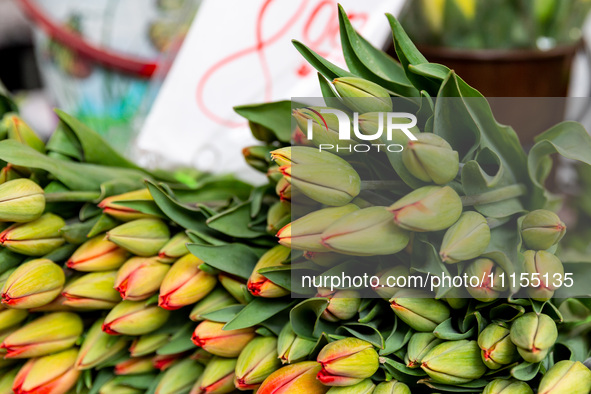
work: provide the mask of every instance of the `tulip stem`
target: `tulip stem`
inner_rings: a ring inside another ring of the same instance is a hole
[[[467,196],[462,196],[461,198],[463,206],[467,206],[487,204],[506,200],[524,195],[527,191],[526,187],[522,184],[516,184],[499,188],[495,190],[473,195]]]
[[[46,193],[45,198],[46,202],[90,202],[95,201],[99,199],[101,194],[100,192],[82,191],[76,191],[74,192],[62,192]]]
[[[378,180],[363,180],[360,185],[361,190],[386,190],[395,191],[401,189],[405,190],[409,188],[404,182],[391,180],[386,181]]]

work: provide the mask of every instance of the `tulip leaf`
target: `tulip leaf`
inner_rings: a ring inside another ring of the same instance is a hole
[[[25,256],[15,253],[3,247],[0,251],[0,275],[12,268],[20,264],[25,258]]]
[[[212,177],[199,182],[195,188],[179,187],[174,188],[175,195],[179,202],[186,204],[194,204],[213,201],[224,201],[235,197],[241,200],[247,200],[253,188],[250,184],[228,177]]]
[[[297,335],[309,340],[315,341],[321,336],[323,332],[330,333],[334,333],[336,329],[335,325],[320,320],[320,317],[329,304],[328,298],[311,298],[301,302],[290,311],[290,320],[294,331]]]
[[[74,133],[68,132],[68,127],[64,122],[59,122],[55,130],[46,145],[46,149],[49,155],[55,157],[58,155],[63,157],[63,159],[71,160],[73,159],[80,162],[84,159],[81,145],[75,136]]]
[[[507,322],[511,322],[525,313],[525,309],[523,306],[509,303],[505,303],[492,307],[489,313],[490,320],[497,320]]]
[[[423,236],[417,234],[415,241],[419,247],[413,248],[411,260],[411,270],[414,271],[435,276],[441,277],[442,274],[450,276],[447,266],[442,262],[438,252],[433,245],[426,240]],[[451,288],[443,286],[437,287],[436,298],[441,298]]]
[[[275,102],[259,104],[238,106],[234,107],[235,112],[247,119],[248,121],[261,126],[273,132],[279,141],[284,142],[290,142],[292,130],[291,119],[291,101],[285,100]]]
[[[255,298],[250,302],[230,321],[223,328],[227,330],[240,329],[254,326],[274,316],[280,312],[294,305],[298,301],[294,301],[288,298]]]
[[[441,323],[434,329],[433,334],[437,337],[444,340],[458,340],[467,339],[473,336],[475,333],[476,326],[473,326],[465,332],[463,333],[457,330],[453,325],[453,318],[451,317]]]
[[[59,231],[68,243],[76,244],[80,244],[84,242],[88,239],[87,235],[96,224],[100,217],[96,217],[89,220],[83,222],[81,221],[68,221],[70,222]]]
[[[145,373],[143,374],[118,376],[113,379],[113,383],[131,387],[136,389],[145,390],[149,388],[157,374],[149,373]]]
[[[0,117],[7,113],[11,112],[18,113],[18,107],[12,98],[10,94],[0,80]]]
[[[337,333],[341,332],[346,331],[344,334],[348,333],[352,335],[357,338],[361,339],[370,343],[380,349],[383,349],[385,345],[384,339],[382,335],[378,329],[369,324],[363,323],[346,323],[337,328]]]
[[[216,322],[226,323],[232,320],[244,307],[244,305],[240,305],[232,305],[201,315],[204,319]]]
[[[77,245],[73,244],[67,244],[67,243],[42,256],[42,257],[50,260],[56,263],[59,263],[67,260],[77,248]]]
[[[333,64],[302,43],[296,40],[292,40],[292,42],[295,47],[311,66],[315,68],[319,72],[327,79],[331,81],[339,77],[355,77],[356,75],[341,68]]]
[[[90,231],[88,232],[87,237],[90,238],[103,233],[115,227],[121,223],[118,220],[106,214],[101,214],[96,222]]]
[[[338,109],[345,112],[351,111],[344,105],[342,101],[338,96],[331,85],[327,80],[321,73],[317,73],[320,87],[323,98],[326,106],[332,108]]]
[[[222,271],[239,277],[245,279],[249,278],[258,260],[257,256],[250,248],[243,244],[235,243],[233,244],[221,245],[217,246],[211,245],[187,244],[188,250],[194,255],[202,260],[206,263]]]
[[[156,352],[159,355],[168,355],[175,354],[194,349],[196,348],[195,344],[191,341],[191,335],[193,331],[193,323],[188,323],[176,331],[168,343],[159,348]]]
[[[103,385],[110,381],[115,375],[114,374],[112,370],[108,370],[104,369],[99,371],[98,372],[98,373],[92,384],[88,393],[89,394],[98,394]]]
[[[585,337],[579,335],[575,336],[566,338],[560,338],[557,342],[554,348],[553,353],[554,359],[561,360],[568,360],[584,362],[587,358],[587,355],[589,351],[589,346],[587,342]]]
[[[398,351],[404,347],[408,342],[413,334],[413,332],[408,325],[404,324],[396,317],[396,322],[390,334],[385,341],[384,348],[379,351],[380,356],[386,356]]]
[[[511,369],[511,375],[516,379],[523,381],[528,381],[532,379],[537,375],[540,368],[540,363],[534,363],[522,362],[516,366]]]
[[[280,266],[268,267],[258,270],[258,273],[262,275],[268,279],[275,284],[288,290],[292,292],[291,285],[292,281],[291,280],[292,271],[290,265],[286,265],[284,266]]]
[[[440,383],[435,382],[430,379],[425,379],[418,382],[425,384],[429,387],[438,391],[453,392],[462,392],[469,393],[482,392],[482,388],[488,384],[488,381],[481,379],[474,380],[468,383],[455,385],[448,385]]]
[[[166,219],[167,217],[157,205],[154,201],[142,200],[125,200],[121,201],[118,201],[110,203],[115,206],[119,206],[127,208],[133,209],[142,213],[151,215]]]
[[[265,328],[271,332],[276,336],[278,336],[285,325],[289,323],[289,309],[284,309],[284,310],[275,315],[268,319],[260,323],[261,328]]]
[[[186,230],[186,233],[190,240],[195,243],[203,244],[218,245],[223,245],[228,243],[218,239],[206,233],[194,230]]]
[[[394,369],[397,371],[401,372],[406,375],[415,376],[426,376],[426,373],[420,368],[408,368],[405,364],[386,357],[384,359],[384,364],[389,370]]]
[[[250,213],[250,202],[246,202],[235,206],[207,219],[206,224],[211,228],[232,237],[243,238],[254,238],[265,234],[260,232],[252,230],[249,226],[251,220]]]

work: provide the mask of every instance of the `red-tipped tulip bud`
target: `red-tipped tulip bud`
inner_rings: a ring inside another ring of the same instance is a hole
[[[167,273],[162,282],[160,287],[159,306],[165,309],[172,310],[178,309],[184,306],[192,304],[202,299],[213,290],[217,282],[216,277],[200,270],[199,266],[204,262],[191,254],[187,254],[175,262]]]
[[[167,370],[171,367],[179,362],[179,361],[187,356],[187,352],[179,352],[181,353],[165,354],[157,354],[151,359],[153,367],[161,371]]]
[[[5,357],[10,358],[27,358],[43,356],[49,354],[69,348],[74,345],[79,338],[83,331],[83,326],[81,318],[75,314],[67,312],[55,312],[39,318],[25,325],[5,338],[0,347],[6,349],[7,353]]]
[[[39,358],[35,358],[28,361],[20,370],[14,380],[12,388],[15,394],[56,394],[68,392],[75,384],[80,374],[74,365],[77,354],[77,349],[71,349],[58,353],[49,355]]]
[[[324,297],[328,298],[329,302],[326,308],[323,312],[321,316],[324,319],[333,322],[337,322],[341,320],[347,320],[353,318],[358,312],[359,307],[361,303],[361,300],[359,292],[352,290],[347,290],[331,291],[328,289],[322,289],[318,289],[317,297]]]
[[[104,309],[109,310],[122,300],[119,294],[114,288],[114,284],[117,275],[117,271],[107,271],[103,272],[96,272],[87,274],[68,283],[61,294],[66,298],[63,304],[76,309],[87,310],[100,310]]]
[[[129,254],[126,250],[107,240],[101,234],[83,243],[72,255],[66,264],[69,268],[79,271],[85,272],[102,271],[107,271],[117,269],[127,260]]]
[[[0,222],[28,222],[38,219],[42,214],[45,207],[45,199],[43,189],[34,182],[28,179],[16,179],[4,183],[0,185]]]
[[[414,329],[421,332],[431,332],[441,323],[450,317],[450,311],[445,303],[437,299],[429,298],[424,294],[419,291],[407,290],[401,290],[390,301],[391,306],[397,317]]]
[[[324,108],[316,107],[311,107],[307,108],[300,108],[292,110],[292,115],[301,130],[308,130],[308,123],[311,122],[312,127],[313,137],[310,141],[316,146],[327,145],[342,147],[342,150],[331,149],[327,149],[329,152],[341,154],[351,154],[350,146],[355,143],[354,140],[339,140],[339,120],[335,114],[329,113],[321,113]]]
[[[459,161],[458,152],[453,150],[447,141],[436,134],[430,133],[420,133],[416,135],[417,141],[410,140],[402,152],[402,161],[407,170],[417,178],[425,182],[432,182],[439,185],[445,184],[453,180],[458,173],[459,167]]]
[[[284,296],[289,294],[289,290],[279,286],[258,272],[259,270],[270,267],[280,266],[289,258],[291,251],[290,249],[281,245],[277,245],[265,253],[259,260],[254,268],[252,273],[247,282],[247,287],[252,295],[267,298],[275,298]]]
[[[291,213],[290,204],[284,201],[279,201],[272,205],[269,209],[267,216],[267,227],[266,229],[269,234],[274,235],[283,227],[289,223],[291,219]]]
[[[183,232],[175,234],[159,251],[158,254],[158,261],[165,263],[172,263],[178,259],[188,254],[189,252],[186,246],[186,244],[190,242],[190,240],[187,235]]]
[[[277,352],[277,338],[273,337],[258,337],[249,342],[239,355],[236,366],[234,383],[236,387],[241,390],[254,390],[273,372],[278,369],[281,365]]]
[[[423,359],[431,349],[443,342],[442,340],[436,337],[431,333],[415,333],[410,339],[407,346],[407,353],[404,358],[406,365],[410,368],[418,368],[421,364]]]
[[[60,233],[60,229],[65,226],[64,220],[60,217],[51,213],[46,213],[37,219],[26,223],[15,223],[0,233],[0,243],[11,251],[29,256],[42,256],[52,251],[62,245],[65,241]]]
[[[193,386],[189,394],[223,394],[235,391],[234,381],[235,373],[235,369],[237,361],[235,358],[229,358],[213,357],[207,365],[201,376]]]
[[[379,363],[378,354],[370,343],[356,338],[349,337],[329,343],[318,354],[317,361],[322,364],[322,369],[317,376],[318,380],[324,384],[330,386],[348,386],[359,383],[364,379],[371,377],[379,368]]]
[[[115,375],[132,375],[148,373],[153,372],[155,369],[152,363],[151,357],[133,357],[126,360],[120,362],[115,365],[114,370]]]
[[[170,341],[170,335],[162,333],[153,333],[140,336],[134,340],[129,349],[131,357],[138,357],[150,354],[154,352],[158,349],[166,344]]]
[[[397,286],[393,286],[397,284],[392,282],[388,283],[389,278],[409,277],[410,273],[409,270],[406,266],[398,265],[391,268],[386,269],[382,271],[377,274],[379,281],[378,285],[372,289],[382,298],[386,300],[390,300],[396,293],[403,288]]]
[[[41,153],[45,153],[45,144],[30,126],[18,115],[14,113],[9,113],[4,115],[0,124],[0,134],[6,133],[6,135],[9,139],[17,141],[34,149]]]
[[[292,364],[303,360],[309,356],[316,346],[316,341],[313,341],[297,336],[293,330],[291,323],[287,323],[281,331],[278,338],[277,347],[278,356],[283,364]]]
[[[168,264],[159,263],[155,258],[133,257],[123,264],[118,271],[114,286],[124,300],[137,301],[145,300],[157,292],[170,267]]]
[[[286,394],[297,394],[301,393],[312,394],[323,394],[327,392],[329,387],[322,384],[316,377],[321,369],[321,364],[311,361],[307,361],[285,366],[274,372],[266,378],[258,390],[256,394],[273,394],[277,393]]]
[[[158,307],[157,305],[148,305],[144,302],[139,301],[137,302],[125,300],[116,305],[106,317],[102,326],[102,330],[111,335],[133,335],[135,336],[147,334],[154,331],[164,325],[168,319],[170,312]]]
[[[103,212],[121,221],[128,221],[145,218],[153,218],[153,215],[143,213],[131,208],[126,207],[122,205],[117,204],[117,202],[134,201],[149,201],[154,200],[150,194],[148,188],[134,191],[108,197],[102,200],[98,205],[99,207],[103,209]]]
[[[464,271],[468,278],[478,278],[479,282],[477,286],[468,286],[466,289],[470,295],[480,302],[488,302],[493,301],[499,297],[506,289],[507,284],[502,281],[501,277],[504,273],[503,269],[491,259],[485,258],[480,258],[468,264],[468,265]]]
[[[270,153],[273,147],[269,146],[257,145],[242,148],[242,152],[244,159],[248,165],[260,172],[266,173],[270,164]]]
[[[557,328],[555,322],[548,315],[529,312],[518,318],[512,323],[510,330],[510,338],[513,343],[524,360],[531,363],[537,363],[544,359],[556,341],[558,334]]]
[[[196,328],[193,333],[192,340],[194,344],[215,355],[223,357],[237,357],[242,349],[253,339],[255,335],[254,328],[251,327],[242,329],[232,330],[223,330],[224,323],[208,321],[202,321]]]
[[[446,231],[442,243],[439,254],[440,254],[442,261],[449,264],[476,258],[482,254],[488,246],[490,241],[490,229],[486,220],[481,214],[471,211],[463,213],[457,222]]]
[[[47,259],[36,259],[22,264],[8,277],[2,289],[2,303],[12,308],[19,309],[28,309],[47,305],[59,295],[65,282],[65,276],[63,271],[58,265]]]
[[[112,242],[132,253],[139,256],[146,257],[156,255],[161,248],[168,242],[170,235],[168,227],[165,223],[158,219],[138,219],[123,224],[116,227],[107,232],[107,239]]]
[[[174,365],[166,371],[155,389],[155,394],[174,394],[188,392],[191,388],[196,378],[202,375],[204,369],[202,365],[195,361],[187,358]]]
[[[530,286],[527,290],[529,296],[535,300],[542,301],[546,301],[552,297],[557,288],[554,284],[557,282],[556,278],[564,278],[564,268],[562,263],[555,255],[543,250],[537,251],[529,250],[522,253],[525,259],[524,264],[525,271],[530,275]]]
[[[524,218],[522,223],[521,234],[523,241],[528,249],[537,250],[544,250],[548,249],[559,242],[566,232],[566,226],[555,213],[547,210],[536,210],[527,214]]]
[[[195,305],[190,314],[190,319],[194,321],[200,321],[205,320],[202,316],[209,313],[237,303],[236,299],[225,290],[222,288],[217,288],[212,291]]]
[[[77,358],[75,365],[78,370],[84,370],[92,368],[112,358],[126,348],[128,342],[126,338],[119,337],[115,339],[101,330],[102,320],[98,319],[91,327],[87,333]]]
[[[511,342],[509,329],[503,325],[495,323],[492,323],[485,328],[478,336],[478,344],[481,349],[481,354],[482,360],[489,369],[498,369],[513,362],[517,353],[515,345]]]
[[[457,341],[450,341],[442,343],[434,347],[423,359],[421,367],[429,376],[435,382],[452,385],[464,384],[481,377],[487,370],[486,366],[482,362],[480,355],[480,349],[476,341],[462,340]]]

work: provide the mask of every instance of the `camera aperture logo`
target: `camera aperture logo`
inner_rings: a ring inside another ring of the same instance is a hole
[[[313,141],[316,133],[316,140],[319,151],[344,152],[352,153],[356,152],[361,153],[372,151],[397,153],[403,151],[404,146],[398,143],[392,143],[394,131],[401,131],[407,138],[416,142],[417,138],[409,130],[417,125],[417,117],[411,113],[401,112],[378,112],[360,115],[356,112],[353,113],[353,122],[346,112],[336,109],[316,109],[308,107],[298,110],[300,116],[304,116],[306,120],[306,139]]]

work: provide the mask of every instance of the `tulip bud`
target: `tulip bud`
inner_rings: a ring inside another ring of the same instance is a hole
[[[29,315],[28,311],[20,309],[4,309],[0,305],[0,332],[10,327],[16,326],[26,319]]]
[[[305,361],[285,366],[274,372],[266,378],[258,390],[256,394],[272,394],[276,393],[295,394],[299,393],[314,394],[323,394],[327,392],[329,388],[316,379],[317,374],[321,371],[321,364],[311,361]]]
[[[215,355],[223,357],[237,357],[242,349],[255,337],[254,327],[234,330],[223,330],[224,323],[213,322],[207,320],[200,323],[194,331],[192,338],[194,344]]]
[[[543,250],[536,251],[528,250],[523,253],[524,259],[524,270],[529,274],[530,280],[530,285],[527,291],[529,296],[535,300],[540,301],[546,301],[552,297],[556,288],[554,285],[556,274],[560,278],[564,278],[564,268],[562,263],[555,255]],[[534,286],[535,279],[539,279],[538,286]]]
[[[273,148],[269,146],[257,145],[242,148],[242,153],[245,160],[247,164],[256,170],[261,172],[266,173],[270,164],[270,153]]]
[[[362,256],[375,255],[387,255],[397,253],[406,247],[409,241],[409,235],[407,231],[403,230],[394,223],[394,215],[384,207],[373,206],[368,208],[357,210],[342,217],[330,225],[322,234],[322,244],[329,249],[339,253]]]
[[[12,308],[19,309],[28,309],[47,305],[59,295],[65,282],[65,276],[63,271],[58,265],[47,259],[35,259],[22,264],[10,275],[4,284],[1,295],[2,303]]]
[[[532,363],[536,363],[544,359],[550,349],[554,344],[557,338],[557,328],[555,323],[548,315],[529,312],[518,318],[513,322],[510,331],[510,339],[516,346],[519,353],[525,361]]]
[[[201,271],[198,267],[204,262],[191,254],[187,254],[174,263],[164,278],[160,287],[159,306],[165,309],[172,310],[178,309],[184,306],[192,304],[200,300],[212,291],[217,282],[216,277]]]
[[[406,277],[410,275],[409,269],[406,266],[398,265],[391,268],[381,271],[377,275],[379,279],[378,286],[374,287],[373,289],[379,296],[385,300],[389,300],[402,288],[397,286],[392,286],[393,283],[388,284],[388,278],[393,277],[393,278]]]
[[[145,390],[135,388],[132,386],[121,381],[120,379],[114,378],[106,383],[99,389],[98,394],[141,394],[145,393]]]
[[[200,376],[203,372],[203,366],[195,361],[188,358],[179,362],[166,371],[157,386],[155,392],[157,394],[172,394],[186,392],[190,389],[195,381],[195,378]]]
[[[235,373],[235,369],[237,361],[235,358],[229,358],[213,357],[204,369],[203,373],[191,389],[190,394],[206,394],[204,393],[220,394],[229,393],[235,390],[234,381]]]
[[[402,161],[407,170],[415,177],[425,182],[432,182],[439,185],[445,184],[453,180],[458,173],[459,167],[459,161],[458,152],[453,150],[447,141],[439,136],[432,133],[420,133],[416,135],[417,141],[409,140],[405,148],[402,152]]]
[[[271,337],[257,337],[247,344],[238,357],[235,372],[234,386],[241,390],[256,390],[259,386],[269,375],[280,367],[281,363],[278,358],[277,349],[277,338]]]
[[[140,357],[154,352],[158,349],[166,344],[170,341],[170,335],[162,333],[153,333],[149,334],[145,334],[136,338],[131,345],[129,349],[131,357]]]
[[[445,303],[439,300],[431,298],[424,298],[426,295],[417,291],[405,290],[397,293],[390,301],[391,306],[395,314],[404,322],[417,331],[424,332],[431,332],[441,323],[449,318],[450,312]]]
[[[346,106],[352,110],[359,113],[374,112],[388,112],[392,111],[392,103],[389,92],[379,85],[364,79],[356,77],[340,77],[333,80],[334,87]]]
[[[142,189],[108,197],[104,199],[98,204],[99,208],[103,208],[103,212],[121,221],[128,221],[147,218],[154,218],[153,215],[143,213],[134,209],[118,205],[117,202],[140,200],[152,201],[153,199],[148,189]]]
[[[189,252],[186,246],[187,243],[191,242],[187,235],[183,232],[175,234],[159,251],[158,254],[158,261],[164,263],[172,263],[178,259],[188,254]]]
[[[168,227],[165,223],[158,219],[138,219],[123,224],[116,227],[107,232],[107,239],[130,252],[139,256],[146,257],[154,255],[168,242],[170,234]]]
[[[412,368],[416,368],[420,366],[424,357],[428,354],[429,351],[444,341],[436,337],[431,333],[415,333],[410,339],[407,346],[407,353],[404,358],[407,367]]]
[[[107,240],[101,234],[83,243],[71,256],[66,263],[67,267],[75,270],[84,272],[103,271],[107,271],[117,269],[127,260],[129,254],[126,250]]]
[[[12,394],[14,393],[12,389],[13,384],[14,380],[16,377],[19,370],[19,368],[14,368],[14,369],[7,371],[3,371],[3,373],[0,377],[0,394]]]
[[[337,322],[341,320],[347,320],[353,318],[358,312],[359,307],[361,303],[361,298],[359,292],[352,290],[331,291],[328,289],[319,288],[317,296],[320,297],[327,297],[329,302],[326,308],[322,313],[321,317],[326,320],[332,322]]]
[[[430,377],[433,381],[446,384],[454,385],[463,384],[479,378],[486,372],[487,368],[482,362],[480,355],[480,350],[476,341],[462,340],[445,342],[438,345],[431,349],[423,359],[421,367]]]
[[[356,384],[349,386],[341,387],[335,386],[330,389],[326,394],[372,394],[376,386],[371,379],[365,379],[360,382]]]
[[[15,140],[36,150],[41,153],[45,153],[45,144],[22,118],[18,115],[14,113],[9,113],[4,115],[0,124],[1,133],[6,133],[8,139]]]
[[[62,294],[66,299],[63,304],[77,309],[90,310],[112,309],[121,299],[119,293],[114,289],[114,285],[117,274],[117,271],[106,271],[104,272],[95,272],[84,275],[68,283],[62,292]]]
[[[262,274],[258,273],[258,271],[264,268],[281,266],[289,257],[291,250],[288,248],[281,245],[277,245],[261,256],[253,270],[253,271],[247,282],[247,288],[252,295],[267,298],[277,298],[289,294],[289,290],[283,288],[269,280]]]
[[[395,380],[391,380],[391,381],[378,384],[372,394],[411,394],[409,387],[405,384],[401,382]]]
[[[0,347],[7,350],[6,358],[29,358],[42,356],[67,349],[74,345],[84,330],[81,318],[77,314],[66,312],[56,312],[40,317],[33,321],[28,323],[5,338]]]
[[[190,358],[199,362],[204,365],[208,365],[207,364],[212,357],[215,357],[210,353],[201,348],[199,348],[193,352],[190,357]]]
[[[43,213],[45,206],[45,198],[43,189],[34,182],[28,179],[16,179],[0,184],[0,221],[7,222],[28,222],[38,219]]]
[[[132,357],[128,359],[120,362],[115,365],[114,370],[115,375],[132,375],[148,373],[153,372],[155,369],[152,363],[151,357]]]
[[[324,108],[316,107],[311,107],[307,108],[300,108],[292,110],[292,115],[300,129],[304,130],[308,130],[308,123],[310,122],[312,126],[313,137],[310,141],[317,147],[324,145],[338,146],[343,150],[325,149],[330,152],[340,154],[350,154],[352,153],[349,147],[355,143],[352,139],[342,141],[339,137],[339,120],[335,114],[331,113],[321,113]],[[329,110],[330,108],[325,108]]]
[[[315,252],[327,252],[328,250],[326,246],[322,244],[322,233],[335,222],[339,219],[359,209],[355,204],[348,204],[340,207],[326,208],[308,214],[298,219],[287,225],[278,231],[277,235],[280,244],[293,249]]]
[[[591,392],[591,371],[585,365],[578,361],[563,360],[558,362],[548,370],[541,380],[538,390],[538,394],[557,394],[561,393],[578,394],[585,394]]]
[[[495,379],[488,384],[484,389],[483,394],[533,394],[533,391],[529,385],[525,382],[515,380],[499,379]]]
[[[163,280],[169,270],[169,265],[157,262],[155,258],[131,257],[118,271],[114,286],[124,300],[136,301],[145,300],[158,291]]]
[[[274,235],[283,227],[287,225],[291,220],[291,213],[290,204],[283,201],[279,201],[272,205],[269,209],[267,216],[267,227],[266,229],[269,234]]]
[[[222,288],[216,288],[208,294],[194,306],[189,316],[192,321],[200,321],[204,320],[203,315],[224,308],[224,307],[236,304],[236,299],[233,297],[226,291]]]
[[[539,250],[544,250],[548,249],[559,242],[566,232],[566,226],[554,212],[540,209],[530,212],[524,217],[521,228],[521,234],[523,241],[528,249]]]
[[[389,207],[389,210],[394,213],[394,222],[401,227],[413,231],[422,232],[443,230],[454,224],[458,219],[462,212],[462,203],[457,193],[449,186],[442,187],[436,186],[426,186],[415,190],[405,196]]]
[[[277,196],[279,196],[281,201],[283,202],[287,202],[291,201],[292,193],[292,187],[290,183],[284,178],[282,176],[282,178],[278,180],[275,189]]]
[[[503,325],[495,323],[492,323],[485,328],[478,336],[478,344],[481,350],[481,354],[482,360],[487,367],[491,369],[498,369],[505,365],[511,364],[514,360],[516,355],[516,346],[511,342],[510,335],[510,331]]]
[[[21,368],[14,380],[12,388],[15,394],[42,393],[66,393],[74,386],[80,374],[74,365],[77,354],[77,349],[70,349],[64,351],[39,358],[35,358],[28,361]]]
[[[303,257],[308,260],[319,266],[324,267],[332,267],[336,265],[342,261],[342,257],[340,254],[331,252],[318,252],[304,251]]]
[[[0,184],[14,180],[27,177],[29,174],[27,169],[22,169],[21,167],[15,166],[9,163],[5,163],[7,164],[0,170]]]
[[[455,224],[448,229],[445,233],[439,253],[443,262],[450,264],[472,259],[481,255],[486,249],[490,241],[490,229],[486,220],[481,214],[471,211],[463,213]]]
[[[320,382],[328,386],[348,386],[359,383],[364,379],[371,377],[379,368],[378,354],[370,343],[353,337],[343,339],[332,342],[323,347],[316,360],[322,364],[322,370],[318,373],[317,377]]]
[[[480,258],[470,263],[464,271],[468,278],[475,277],[479,279],[479,285],[473,287],[469,285],[466,289],[469,294],[477,300],[483,302],[489,302],[498,298],[501,293],[507,290],[507,284],[500,279],[504,272],[500,266],[490,259],[486,258]]]
[[[64,220],[58,216],[51,213],[46,213],[37,219],[26,223],[15,223],[0,233],[0,243],[11,251],[29,256],[42,256],[52,251],[60,246],[65,242],[64,238],[60,235],[60,229],[65,226]]]
[[[170,312],[160,308],[156,305],[148,305],[144,302],[139,302],[124,300],[115,306],[106,317],[102,326],[102,330],[108,334],[113,335],[134,335],[134,336],[147,334],[159,328],[167,322]]]
[[[239,278],[223,273],[218,274],[218,279],[223,288],[237,301],[242,304],[246,304],[247,302],[246,296],[248,292],[246,282]]]
[[[78,370],[84,370],[93,368],[115,356],[125,348],[127,344],[127,339],[123,338],[116,338],[114,341],[113,337],[105,333],[101,330],[102,320],[98,319],[91,327],[88,331],[77,357],[75,365]]]
[[[297,336],[293,330],[291,323],[289,321],[282,329],[278,337],[277,348],[278,356],[282,363],[292,364],[303,360],[309,356],[316,346],[316,341],[313,341]]]

